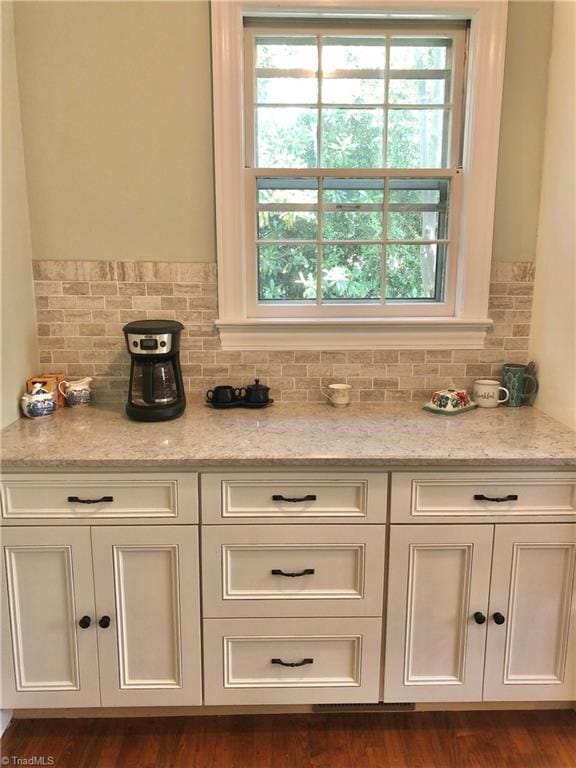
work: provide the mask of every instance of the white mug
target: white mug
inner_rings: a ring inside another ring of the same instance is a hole
[[[322,394],[329,399],[332,405],[336,407],[346,407],[350,401],[350,391],[353,387],[348,384],[330,384],[327,391],[321,388]]]
[[[496,407],[500,404],[505,403],[509,398],[509,391],[505,388],[501,386],[499,380],[487,379],[480,379],[473,382],[473,400],[477,403],[478,407],[487,408],[492,408]],[[500,398],[500,391],[505,393],[503,398]]]

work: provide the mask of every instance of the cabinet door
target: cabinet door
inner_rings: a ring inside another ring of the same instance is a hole
[[[574,581],[576,554],[576,526],[569,524],[538,524],[534,525],[502,525],[496,526],[488,627],[484,692],[484,700],[570,700],[576,697],[574,685],[574,668],[576,652]],[[504,621],[498,625],[493,618],[499,612]]]
[[[384,701],[389,702],[453,701],[476,701],[481,699],[486,622],[478,624],[473,616],[477,611],[485,616],[487,612],[493,525],[391,526],[386,644],[384,676]]]
[[[202,702],[200,658],[198,543],[197,526],[139,526],[135,527],[106,527],[92,530],[96,601],[98,620],[98,643],[100,659],[102,706],[117,706],[196,705]],[[109,626],[101,626],[107,623],[102,617],[109,617]]]
[[[3,565],[2,570],[2,706],[18,708],[86,707],[100,706],[93,587],[89,529],[66,527],[55,529],[41,527],[30,529],[14,528],[2,530]],[[90,618],[90,625],[83,629],[77,624],[84,615]]]

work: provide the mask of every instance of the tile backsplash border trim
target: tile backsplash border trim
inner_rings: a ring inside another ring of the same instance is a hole
[[[528,353],[535,265],[531,262],[495,262],[492,267],[489,314],[493,322],[483,350],[423,350],[291,351],[222,351],[214,323],[217,312],[216,265],[212,263],[34,260],[33,269],[41,368],[44,373],[62,372],[68,378],[93,375],[95,396],[99,402],[120,402],[126,399],[130,363],[121,327],[132,320],[159,317],[180,320],[184,325],[181,356],[185,387],[190,399],[201,400],[205,391],[219,382],[243,386],[257,377],[269,384],[273,398],[289,402],[316,402],[324,399],[319,388],[333,382],[349,383],[353,386],[352,399],[368,402],[427,399],[432,390],[448,387],[469,388],[476,377],[499,377],[504,362],[526,362]]]

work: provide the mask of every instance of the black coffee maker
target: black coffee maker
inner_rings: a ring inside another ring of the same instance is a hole
[[[180,322],[168,320],[143,320],[128,323],[123,329],[131,359],[130,385],[126,413],[130,418],[141,421],[161,421],[173,419],[182,414],[186,404],[179,358],[179,345],[181,332],[184,327]]]

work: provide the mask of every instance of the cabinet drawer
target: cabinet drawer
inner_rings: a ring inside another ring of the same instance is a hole
[[[395,523],[464,522],[479,520],[494,522],[534,522],[541,520],[556,522],[576,519],[576,473],[512,472],[470,472],[456,473],[444,472],[440,473],[393,473],[392,478],[391,509],[391,521]]]
[[[314,522],[320,520],[324,523],[359,522],[384,522],[386,518],[387,490],[387,476],[383,473],[294,473],[269,471],[248,473],[203,474],[201,482],[203,510],[203,522],[211,524],[222,523],[259,523]]]
[[[379,697],[379,668],[381,621],[376,618],[352,619],[294,619],[251,619],[205,620],[205,704],[275,703],[288,704],[338,702],[377,702]]]
[[[15,523],[22,525],[48,519],[54,524],[88,521],[92,524],[131,523],[143,518],[147,524],[174,522],[179,523],[194,523],[198,521],[197,475],[193,473],[145,473],[107,474],[83,474],[49,475],[44,474],[4,475],[2,485],[2,519],[4,523]]]
[[[385,553],[385,526],[344,526],[338,527],[330,526],[286,526],[281,529],[273,526],[224,526],[205,527],[202,532],[204,567],[204,612],[207,617],[266,616],[315,616],[380,615],[382,608]]]

